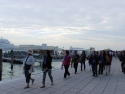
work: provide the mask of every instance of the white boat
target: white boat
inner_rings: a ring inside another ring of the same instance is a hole
[[[17,47],[13,45],[15,44],[11,44],[7,39],[3,39],[1,36],[0,43],[0,49],[7,50],[12,49]]]

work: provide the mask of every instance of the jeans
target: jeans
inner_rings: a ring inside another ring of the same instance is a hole
[[[84,63],[84,71],[86,67],[85,62],[86,61],[82,61],[81,64],[81,72],[82,70],[82,66]]]
[[[110,73],[111,65],[105,65],[106,73]]]
[[[102,74],[103,74],[104,64],[102,63],[103,64],[99,64],[99,72],[97,73]]]
[[[71,75],[70,74],[68,70],[69,66],[68,65],[64,65],[65,70],[64,77],[65,79],[67,75]]]
[[[77,71],[78,63],[74,63],[75,74]]]
[[[29,74],[29,70],[25,70],[26,83],[29,83],[30,82],[31,74],[30,72]]]
[[[42,82],[44,86],[45,84],[46,74],[48,71],[48,75],[51,81],[52,82],[53,82],[52,71],[51,69],[46,70],[45,68],[43,71],[43,81]]]
[[[92,66],[93,75],[97,75],[97,64],[95,63],[93,63]]]

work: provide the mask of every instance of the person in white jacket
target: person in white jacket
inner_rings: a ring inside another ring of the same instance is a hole
[[[34,68],[33,67],[35,60],[33,56],[32,55],[32,50],[28,50],[27,53],[27,55],[23,62],[23,68],[26,79],[26,83],[27,83],[26,87],[24,87],[24,89],[29,88],[30,79],[31,80],[32,80],[32,85],[34,81],[34,80],[35,79],[31,78],[31,73],[34,72]]]

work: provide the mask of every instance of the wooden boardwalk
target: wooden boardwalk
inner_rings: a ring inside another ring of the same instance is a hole
[[[0,82],[0,94],[125,94],[125,73],[124,75],[121,71],[121,68],[120,63],[118,59],[113,58],[111,69],[111,73],[107,76],[104,74],[105,75],[99,75],[98,77],[94,77],[93,78],[92,73],[90,70],[87,62],[86,61],[87,69],[84,71],[80,71],[80,66],[79,66],[77,74],[74,74],[74,68],[70,68],[69,70],[71,74],[70,77],[65,78],[67,79],[63,79],[63,76],[64,70],[61,70],[61,69],[53,71],[54,85],[49,85],[51,84],[48,76],[47,74],[46,81],[46,87],[44,88],[40,88],[41,85],[42,87],[42,73],[38,75],[33,75],[31,76],[35,78],[35,81],[33,85],[30,85],[30,88],[26,89],[24,89],[25,84],[25,80],[24,76],[23,78],[14,79],[14,80]],[[105,71],[103,72],[105,73]]]

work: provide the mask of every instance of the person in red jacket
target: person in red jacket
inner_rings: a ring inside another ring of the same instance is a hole
[[[69,55],[69,51],[67,49],[65,52],[66,56],[65,54],[64,59],[62,65],[63,65],[65,69],[64,77],[65,79],[67,75],[70,76],[70,74],[68,70],[68,69],[70,65],[71,57]]]

